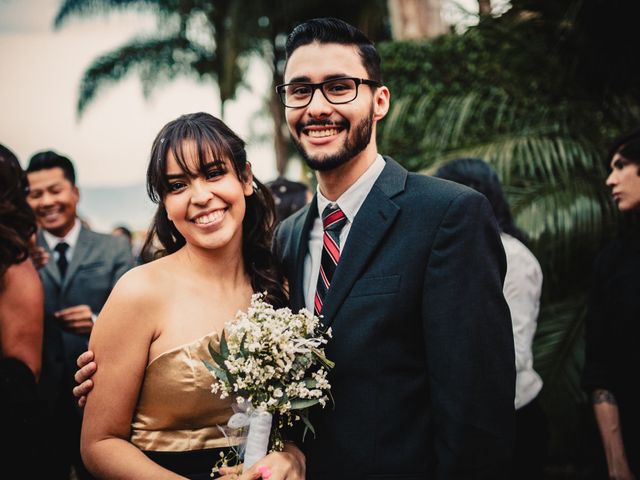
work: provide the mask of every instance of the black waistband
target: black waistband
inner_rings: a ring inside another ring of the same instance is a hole
[[[225,455],[229,452],[229,448],[211,448],[207,449],[177,452],[149,451],[143,452],[152,460],[167,469],[193,480],[211,480],[210,474],[213,467],[220,458],[220,452]]]

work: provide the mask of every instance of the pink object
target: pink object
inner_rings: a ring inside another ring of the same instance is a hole
[[[258,471],[261,475],[262,479],[267,480],[271,477],[272,473],[268,466],[261,466],[257,468]]]

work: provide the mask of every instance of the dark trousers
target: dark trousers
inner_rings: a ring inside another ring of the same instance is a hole
[[[539,480],[543,478],[543,472],[547,457],[549,438],[549,429],[546,416],[536,397],[534,400],[516,411],[516,439],[512,479],[525,480]]]

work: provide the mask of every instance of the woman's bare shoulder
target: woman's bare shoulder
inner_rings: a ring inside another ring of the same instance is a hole
[[[161,308],[172,288],[172,282],[171,262],[165,262],[163,258],[138,266],[128,271],[119,279],[111,293],[107,304],[144,309],[145,312],[151,312],[156,308]]]
[[[31,304],[36,299],[42,297],[43,291],[40,278],[31,260],[28,259],[18,264],[15,264],[7,269],[2,280],[2,288],[0,288],[0,297],[5,301],[9,301],[9,299],[19,299],[26,305]]]

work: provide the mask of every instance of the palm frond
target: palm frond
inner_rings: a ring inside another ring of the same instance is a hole
[[[82,114],[87,106],[95,97],[100,90],[106,86],[117,82],[133,71],[138,73],[143,86],[143,92],[148,96],[154,87],[163,82],[174,78],[180,75],[193,75],[194,71],[193,65],[199,62],[210,61],[211,53],[181,37],[169,38],[134,39],[127,44],[103,55],[95,60],[85,72],[81,81],[77,106],[78,113]]]
[[[571,296],[555,303],[545,302],[541,311],[533,347],[534,355],[534,368],[541,375],[544,383],[540,398],[548,417],[551,430],[551,456],[567,454],[584,436],[586,425],[585,418],[587,414],[586,397],[580,386],[580,377],[584,361],[584,323],[586,311],[586,295],[584,293]]]
[[[148,0],[64,0],[59,9],[54,20],[54,28],[61,28],[70,17],[77,16],[84,17],[84,16],[105,14],[117,10],[123,10],[135,7],[141,8],[146,7],[156,7],[159,2]]]
[[[577,248],[583,248],[592,252],[597,249],[605,235],[604,228],[612,223],[615,216],[609,197],[601,186],[577,177],[571,181],[553,184],[542,182],[521,188],[511,187],[505,190],[511,205],[516,224],[527,232],[533,244],[544,243],[545,250],[557,252],[552,261],[563,258],[570,258]]]

